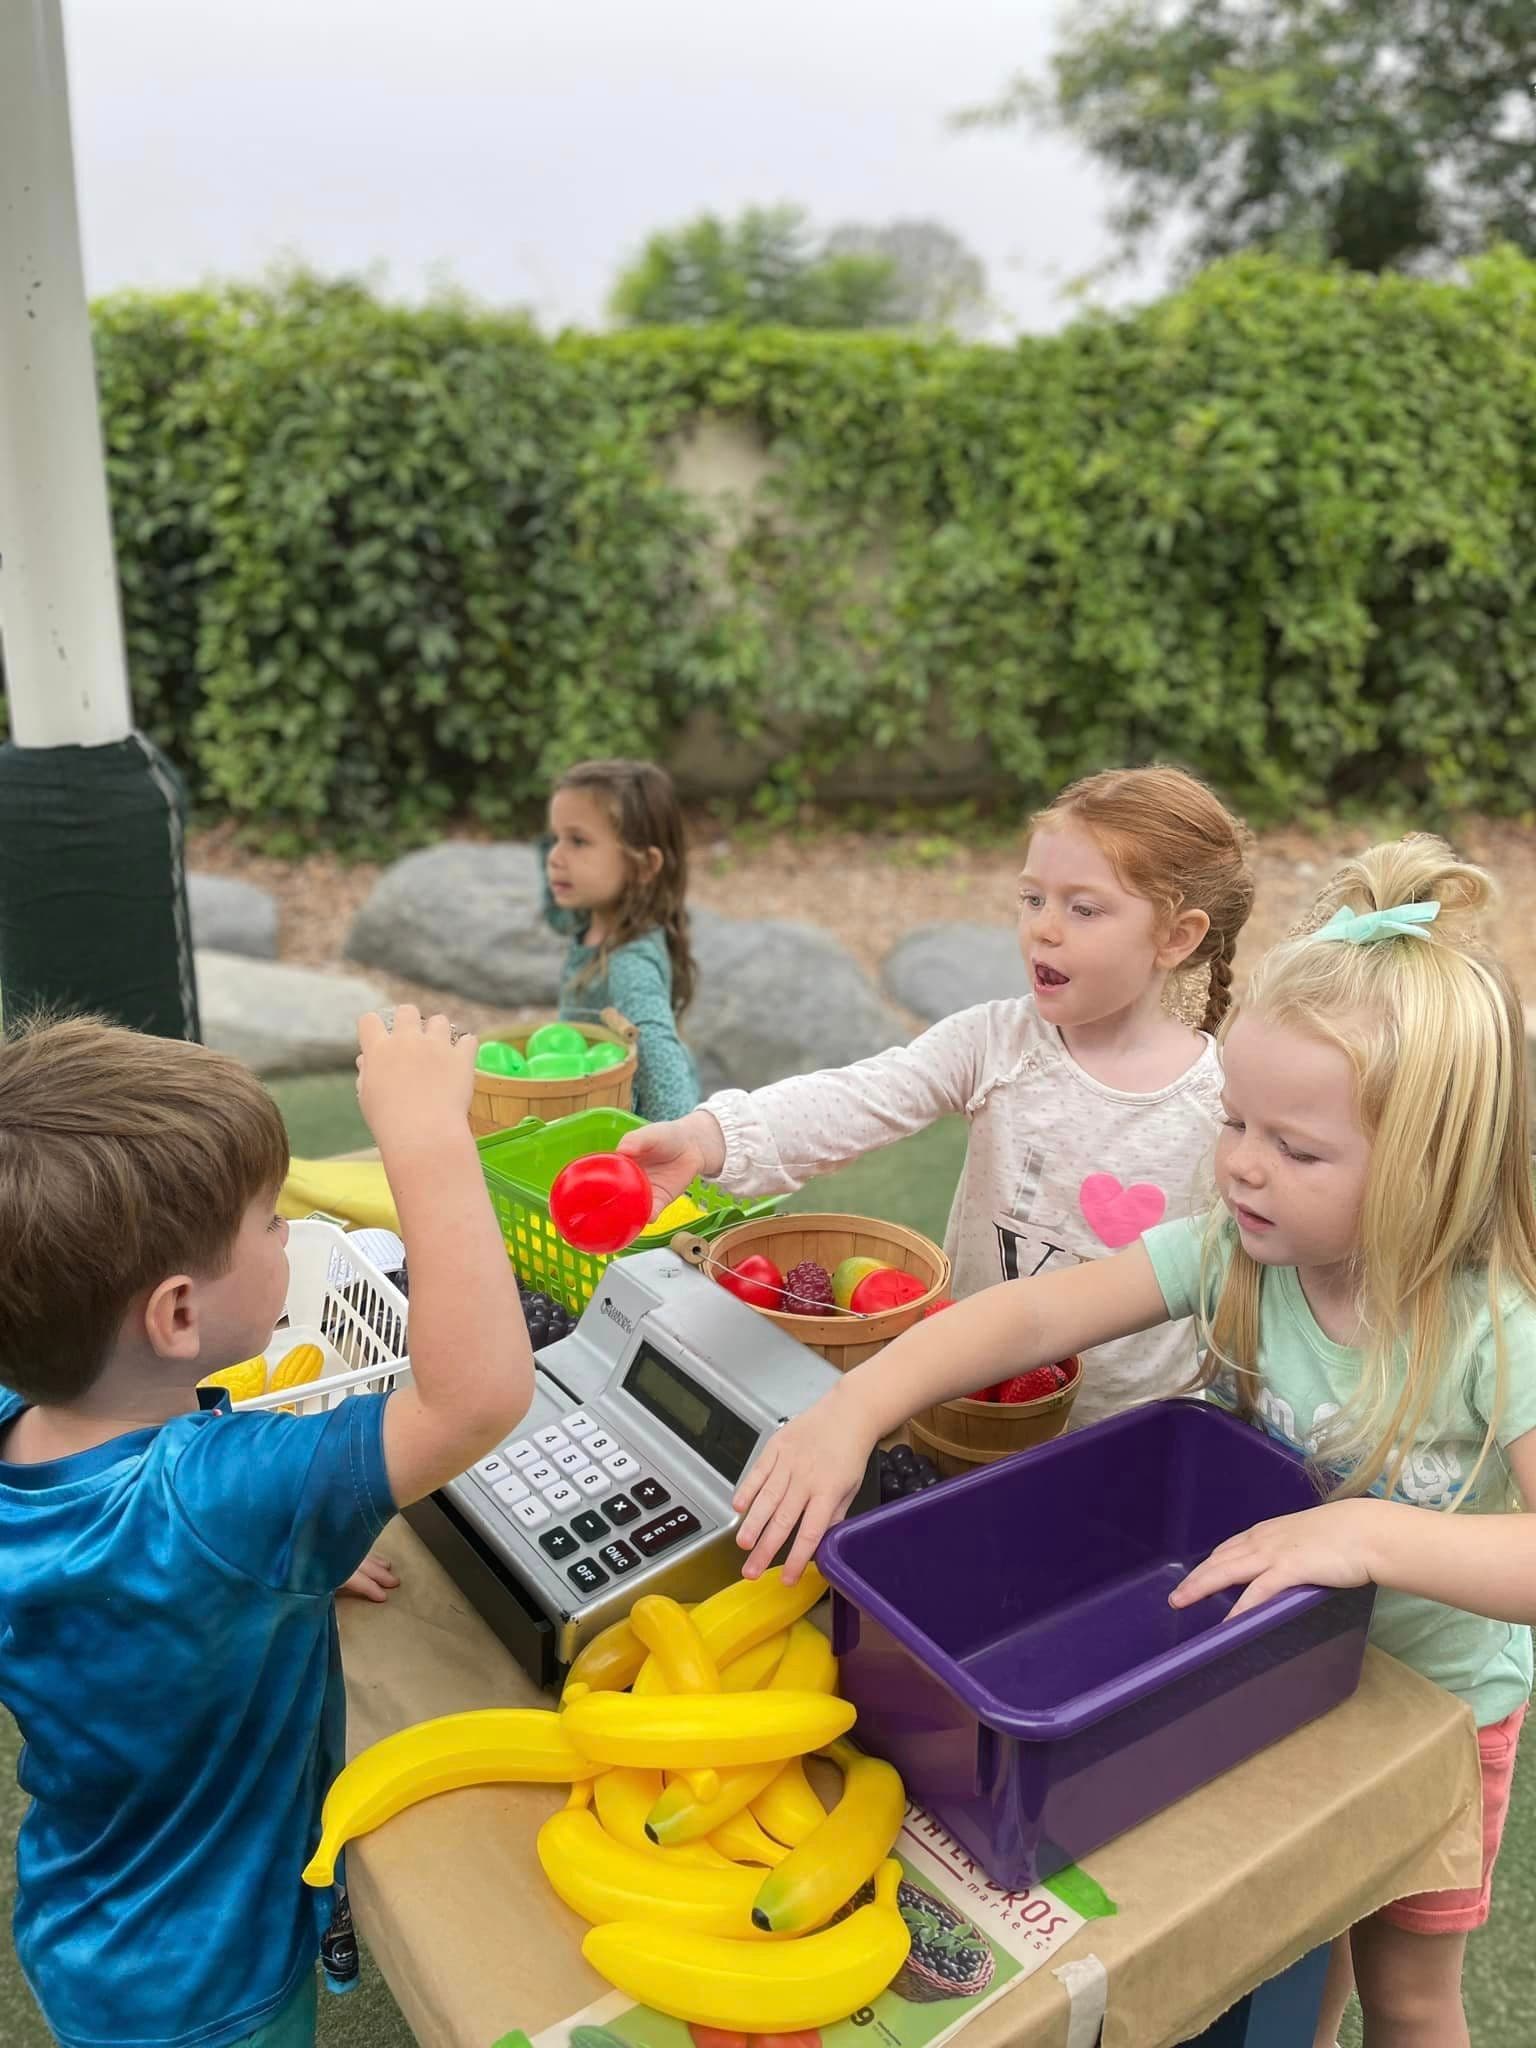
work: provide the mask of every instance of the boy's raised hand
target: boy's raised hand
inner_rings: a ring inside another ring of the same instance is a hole
[[[756,1578],[770,1565],[781,1546],[796,1531],[783,1568],[783,1584],[794,1585],[829,1527],[843,1518],[863,1478],[874,1441],[844,1413],[832,1413],[830,1395],[784,1425],[766,1445],[738,1487],[732,1504],[742,1517],[736,1541],[751,1553],[743,1567],[743,1578]]]
[[[707,1110],[696,1110],[678,1120],[646,1125],[623,1136],[617,1149],[637,1161],[651,1184],[653,1218],[686,1191],[695,1178],[717,1175],[724,1166],[725,1146],[720,1126]]]
[[[477,1040],[467,1033],[455,1039],[448,1019],[439,1013],[424,1021],[414,1005],[404,1004],[395,1009],[392,1028],[375,1012],[359,1018],[358,1093],[362,1113],[382,1151],[441,1133],[446,1124],[464,1125],[473,1092]]]

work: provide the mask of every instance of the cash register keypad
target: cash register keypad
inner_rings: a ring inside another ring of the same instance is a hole
[[[697,1532],[701,1524],[604,1425],[579,1409],[553,1424],[512,1440],[475,1466],[474,1472],[515,1526],[523,1528],[553,1560],[570,1558],[579,1548],[591,1551],[567,1565],[567,1577],[578,1592],[589,1594]],[[613,1534],[622,1528],[627,1541]]]

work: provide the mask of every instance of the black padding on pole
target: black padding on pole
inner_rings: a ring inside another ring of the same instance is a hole
[[[0,745],[0,996],[7,1028],[37,1010],[97,1013],[152,1035],[197,1040],[200,1034],[184,867],[185,792],[179,777],[153,745],[136,733],[123,742],[94,747],[24,748]]]

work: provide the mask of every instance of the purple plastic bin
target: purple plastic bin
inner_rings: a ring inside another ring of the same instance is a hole
[[[1317,1505],[1318,1492],[1301,1458],[1205,1402],[1177,1400],[1136,1410],[841,1524],[821,1544],[817,1561],[834,1589],[833,1637],[843,1694],[858,1707],[858,1740],[899,1768],[911,1796],[940,1819],[997,1882],[1019,1889],[1061,1869],[1344,1700],[1358,1684],[1375,1589],[1291,1591],[1225,1626],[1236,1590],[1177,1613],[1166,1600],[1178,1580],[1220,1542],[1262,1520]]]

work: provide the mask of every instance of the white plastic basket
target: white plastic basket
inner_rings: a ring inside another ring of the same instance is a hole
[[[315,1218],[291,1223],[288,1238],[289,1286],[283,1317],[264,1353],[270,1370],[297,1344],[312,1343],[320,1347],[326,1361],[321,1377],[295,1388],[279,1389],[232,1405],[242,1410],[288,1409],[300,1415],[323,1413],[351,1394],[389,1391],[408,1377],[408,1302],[399,1289],[362,1255],[344,1230]]]

